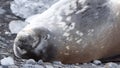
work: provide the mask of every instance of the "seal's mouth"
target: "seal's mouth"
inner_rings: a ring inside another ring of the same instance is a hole
[[[24,49],[19,48],[21,47],[17,47],[17,49],[20,53],[21,54],[26,54],[28,52]]]

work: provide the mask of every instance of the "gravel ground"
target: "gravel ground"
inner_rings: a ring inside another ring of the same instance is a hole
[[[104,63],[100,63],[102,62],[97,60],[95,61],[90,63],[76,64],[63,64],[60,62],[56,62],[58,61],[50,63],[44,62],[41,60],[37,62],[36,62],[33,60],[32,59],[28,60],[22,60],[15,57],[14,56],[12,48],[13,44],[13,41],[16,35],[17,34],[13,34],[9,31],[8,26],[10,21],[15,20],[25,20],[21,18],[16,16],[13,14],[12,13],[9,7],[10,7],[10,2],[13,0],[0,0],[0,60],[6,57],[10,56],[14,58],[15,65],[11,65],[5,66],[1,65],[0,68],[120,68],[120,56],[117,56],[117,59],[111,58],[103,60],[104,62]],[[105,63],[106,61],[108,63]]]
[[[0,9],[1,7],[0,11],[1,15],[0,13],[0,59],[3,59],[1,58],[8,56],[9,54],[10,56],[13,51],[12,50],[13,39],[14,39],[16,35],[15,34],[11,34],[8,28],[8,25],[11,20],[16,20],[20,18],[18,18],[13,14],[11,12],[9,8],[9,3],[12,1],[10,0],[0,0]],[[2,15],[2,10],[4,10],[3,14]]]

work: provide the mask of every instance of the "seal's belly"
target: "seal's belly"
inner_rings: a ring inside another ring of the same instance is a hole
[[[82,33],[80,33],[78,32],[80,36],[78,36],[76,32],[76,34],[66,34],[66,35],[65,37],[63,32],[63,36],[59,39],[61,39],[60,42],[63,43],[59,46],[58,47],[58,52],[56,58],[56,59],[61,61],[65,63],[74,63],[81,62],[79,63],[84,62],[91,61],[97,59],[105,57],[107,57],[119,54],[120,52],[120,46],[119,48],[120,42],[120,35],[119,37],[120,31],[119,22],[115,22],[113,23],[100,26],[99,27],[92,30],[91,31],[91,32],[85,35]]]

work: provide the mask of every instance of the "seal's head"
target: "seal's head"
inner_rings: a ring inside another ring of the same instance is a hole
[[[22,31],[21,31],[18,33],[16,39],[15,37],[14,46],[14,52],[15,56],[17,56],[19,58],[29,59],[30,58],[37,60],[41,59],[45,61],[47,60],[48,62],[49,59],[50,57],[51,59],[50,54],[53,56],[52,52],[53,54],[52,50],[55,50],[51,48],[53,48],[53,42],[52,44],[51,39],[49,35],[49,34],[42,31],[42,32],[37,31],[37,32],[34,30],[24,30]],[[49,57],[48,59],[48,54],[49,56]]]

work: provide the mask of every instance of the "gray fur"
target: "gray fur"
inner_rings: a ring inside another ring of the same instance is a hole
[[[119,47],[120,41],[120,35],[119,37],[120,31],[119,32],[120,28],[119,29],[120,22],[120,11],[119,9],[120,5],[117,0],[60,0],[59,2],[55,4],[50,8],[46,11],[44,13],[35,15],[27,19],[26,22],[30,23],[22,30],[27,33],[24,34],[18,33],[18,35],[16,38],[20,39],[21,37],[26,38],[25,34],[30,34],[32,38],[34,37],[39,38],[39,42],[36,46],[35,48],[29,48],[33,50],[32,54],[36,55],[38,59],[42,59],[46,61],[59,60],[63,62],[64,63],[78,63],[87,62],[96,59],[98,59],[115,55],[120,54],[120,45]],[[17,46],[19,41],[16,41],[16,40],[14,48],[15,47]],[[31,46],[32,46],[34,42],[30,44],[27,44]],[[112,48],[116,48],[117,49],[112,49]],[[48,37],[47,38],[47,39],[44,38]],[[17,51],[15,50],[14,50],[15,52]],[[28,53],[30,52],[28,51],[27,51]],[[27,46],[22,46],[25,47]],[[112,53],[107,53],[110,52]],[[35,56],[31,57],[32,58]]]

